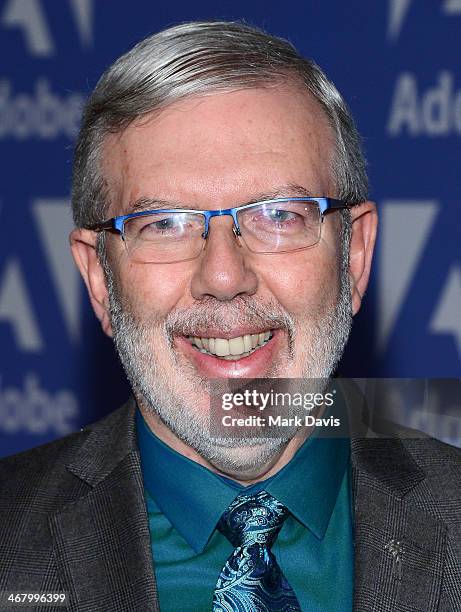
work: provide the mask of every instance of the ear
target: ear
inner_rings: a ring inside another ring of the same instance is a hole
[[[351,207],[352,225],[352,231],[350,247],[349,269],[352,300],[352,310],[354,316],[359,311],[363,297],[367,288],[369,279],[372,260],[375,245],[378,222],[378,217],[375,203],[368,201],[356,206]]]
[[[109,300],[107,286],[103,268],[98,259],[96,249],[97,233],[91,230],[83,229],[74,229],[71,233],[69,238],[72,252],[75,262],[82,276],[87,288],[93,309],[101,324],[103,330],[108,336],[112,337],[112,331],[109,313]]]

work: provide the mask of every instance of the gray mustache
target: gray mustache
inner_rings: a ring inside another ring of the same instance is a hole
[[[213,298],[205,299],[195,306],[184,309],[177,309],[169,314],[165,322],[165,331],[170,338],[176,335],[198,335],[211,327],[218,329],[229,334],[236,326],[243,325],[265,328],[281,328],[287,330],[291,335],[294,331],[294,322],[291,316],[275,301],[265,302],[250,296],[238,296],[231,301],[227,302],[221,302]]]

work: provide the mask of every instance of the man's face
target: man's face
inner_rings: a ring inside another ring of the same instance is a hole
[[[250,441],[234,449],[229,441],[211,442],[206,424],[209,412],[209,396],[206,383],[209,378],[304,377],[328,377],[342,351],[350,329],[351,311],[348,277],[341,277],[340,213],[332,213],[325,218],[320,242],[314,247],[300,252],[266,255],[251,253],[233,234],[231,217],[213,217],[205,249],[196,260],[166,264],[148,264],[131,261],[120,237],[108,234],[107,251],[111,275],[110,318],[115,340],[139,403],[156,414],[179,437],[219,468],[261,463],[277,451],[285,441],[272,442]],[[250,202],[262,197],[300,195],[299,186],[316,196],[335,196],[331,175],[334,140],[328,122],[317,103],[299,89],[278,87],[217,94],[176,102],[161,112],[143,118],[120,133],[106,138],[102,167],[112,194],[111,216],[132,212],[132,204],[142,198],[154,198],[168,202],[171,208],[223,209]],[[190,338],[211,339],[227,339],[265,333],[250,356],[229,360],[201,352]]]

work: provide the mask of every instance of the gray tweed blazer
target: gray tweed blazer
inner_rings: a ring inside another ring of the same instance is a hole
[[[0,591],[41,592],[68,592],[69,610],[83,612],[159,611],[135,429],[133,401],[97,423],[63,439],[0,461]],[[355,542],[355,573],[354,610],[388,612],[461,612],[461,451],[430,438],[405,440],[353,435],[352,448]],[[58,608],[39,607],[41,612]]]

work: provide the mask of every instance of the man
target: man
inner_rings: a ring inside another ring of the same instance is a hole
[[[0,591],[64,593],[70,610],[381,610],[461,610],[459,487],[452,482],[460,467],[459,451],[436,441],[354,437],[352,448],[345,438],[320,439],[310,428],[291,427],[274,435],[212,436],[210,422],[217,416],[210,407],[211,379],[324,379],[334,372],[368,283],[377,225],[375,205],[367,200],[367,183],[359,136],[340,94],[315,64],[300,57],[290,44],[240,23],[187,23],[149,37],[117,61],[103,76],[87,104],[75,155],[73,205],[76,228],[70,236],[73,254],[104,332],[112,336],[133,390],[134,400],[102,421],[64,439],[2,461]]]

